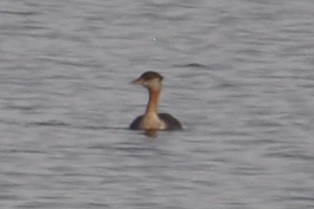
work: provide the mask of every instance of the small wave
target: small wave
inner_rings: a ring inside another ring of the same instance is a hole
[[[67,127],[71,125],[69,124],[61,121],[55,120],[49,120],[47,121],[31,122],[26,125],[29,126],[47,126],[62,127]]]
[[[13,11],[5,10],[1,10],[0,13],[2,14],[17,15],[26,16],[37,15],[40,13],[31,11],[30,12],[20,11]]]
[[[194,68],[207,68],[208,66],[202,64],[196,63],[187,63],[189,64],[184,64],[180,65],[182,64],[174,65],[174,67],[179,67]]]
[[[128,128],[126,127],[115,127],[103,126],[99,126],[87,125],[85,126],[81,126],[78,128],[83,129],[98,130],[128,130]]]

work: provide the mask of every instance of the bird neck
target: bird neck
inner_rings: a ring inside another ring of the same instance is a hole
[[[155,114],[157,115],[158,108],[158,104],[161,90],[159,89],[149,89],[149,98],[146,110],[146,115]]]

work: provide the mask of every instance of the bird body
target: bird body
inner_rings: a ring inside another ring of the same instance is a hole
[[[158,72],[149,71],[144,73],[137,79],[132,82],[136,84],[139,84],[148,89],[149,94],[149,98],[146,109],[145,114],[138,116],[130,125],[130,129],[135,130],[141,129],[144,130],[177,130],[182,129],[181,123],[175,118],[171,115],[167,113],[158,113],[158,104],[161,91],[162,87],[162,82],[163,78]]]

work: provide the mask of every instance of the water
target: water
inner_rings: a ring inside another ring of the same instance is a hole
[[[314,208],[314,143],[313,139],[314,105],[314,12],[314,4],[310,0],[206,1],[157,0],[153,1],[103,1],[99,0],[85,1],[19,1],[3,0],[0,4],[0,131],[0,208],[109,208],[234,209],[305,209]],[[144,89],[128,84],[146,70],[156,70],[165,77],[163,94],[160,109],[179,118],[185,130],[181,132],[160,132],[156,138],[149,138],[141,132],[126,129],[133,119],[144,111],[147,95]]]

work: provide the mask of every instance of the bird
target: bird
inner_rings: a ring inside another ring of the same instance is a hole
[[[158,113],[158,104],[161,93],[162,87],[162,82],[164,78],[159,73],[152,71],[148,71],[143,73],[140,77],[131,82],[134,84],[138,84],[144,87],[148,90],[149,96],[148,102],[147,104],[145,113],[135,118],[129,127],[132,130],[143,130],[147,131],[156,130],[183,130],[182,126],[178,119],[167,113]]]

